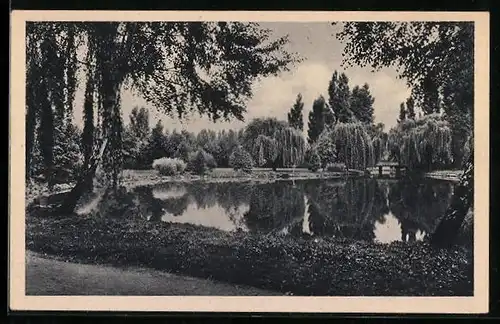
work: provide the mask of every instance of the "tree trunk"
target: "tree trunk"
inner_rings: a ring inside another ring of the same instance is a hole
[[[26,166],[25,164],[26,172],[26,179],[30,179],[32,175],[33,166],[32,165],[33,150],[35,138],[36,114],[34,105],[36,104],[32,101],[27,105],[26,124],[26,153],[25,151],[26,157]]]
[[[77,182],[75,186],[68,195],[63,204],[59,208],[56,213],[60,215],[68,215],[73,213],[75,208],[78,201],[81,197],[88,189],[91,185],[93,181],[97,167],[101,159],[107,144],[107,139],[104,139],[98,154],[95,154],[91,159],[89,164],[84,171]]]
[[[83,108],[84,114],[84,126],[83,130],[82,139],[84,158],[84,165],[87,166],[89,165],[93,149],[94,135],[95,131],[94,120],[94,100],[93,100],[95,89],[95,82],[93,74],[93,71],[89,70],[87,74],[87,80],[86,84],[84,104]],[[90,61],[91,55],[88,56],[88,61]]]
[[[52,109],[51,104],[48,98],[44,96],[41,100],[42,109],[41,110],[41,119],[39,127],[39,133],[41,152],[43,157],[45,170],[44,174],[48,182],[49,189],[52,189],[53,185],[53,163],[54,133],[54,118]],[[45,82],[43,82],[41,88],[42,86],[44,90],[48,89],[45,86]]]
[[[451,203],[443,217],[431,237],[430,241],[433,246],[440,247],[450,247],[454,242],[457,236],[461,226],[469,210],[473,205],[474,194],[473,159],[473,152],[471,152],[463,174],[460,179],[459,183],[456,187],[452,199]]]

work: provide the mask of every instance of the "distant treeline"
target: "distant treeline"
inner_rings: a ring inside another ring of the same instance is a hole
[[[211,168],[216,167],[226,168],[231,167],[249,170],[254,167],[279,168],[305,167],[315,171],[333,164],[340,164],[349,169],[363,170],[374,165],[382,159],[397,161],[414,170],[426,171],[434,169],[452,167],[457,159],[457,152],[453,150],[454,136],[448,120],[434,110],[417,106],[411,97],[401,105],[396,126],[385,133],[383,123],[374,123],[374,100],[368,84],[350,89],[348,76],[335,70],[327,88],[328,100],[321,96],[315,99],[308,114],[308,131],[304,133],[304,105],[302,94],[298,94],[285,120],[274,118],[256,118],[248,122],[244,128],[237,130],[230,129],[217,131],[204,129],[196,133],[185,130],[167,130],[159,120],[151,129],[148,109],[135,107],[128,117],[129,121],[122,129],[122,169],[151,169],[154,161],[161,158],[175,158],[183,161],[189,166],[196,157]],[[77,175],[80,167],[84,164],[84,142],[82,132],[70,123],[64,130],[56,132],[54,151],[54,174],[57,181]],[[32,150],[32,174],[43,174],[43,161],[40,150]],[[469,139],[459,152],[459,158],[463,159],[470,151],[472,136],[462,134]]]

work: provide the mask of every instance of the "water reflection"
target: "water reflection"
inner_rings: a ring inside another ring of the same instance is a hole
[[[218,228],[227,231],[246,231],[269,235],[314,236],[346,238],[387,243],[395,241],[421,241],[436,225],[437,220],[447,207],[451,197],[452,183],[424,180],[419,182],[366,179],[351,179],[341,181],[314,179],[316,180],[286,181],[264,184],[238,183],[174,183],[151,187],[141,187],[135,189],[136,196],[140,203],[142,213],[152,221],[160,221],[186,223]]]
[[[283,231],[286,227],[288,232],[301,232],[302,228],[302,221],[305,212],[304,195],[303,189],[293,183],[287,181],[264,184],[257,184],[251,190],[250,198],[249,202],[250,208],[244,215],[245,222],[250,231],[265,233]]]

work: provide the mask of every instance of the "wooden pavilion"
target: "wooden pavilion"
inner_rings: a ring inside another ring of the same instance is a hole
[[[400,177],[404,175],[406,171],[406,167],[398,162],[392,161],[381,161],[376,164],[376,175],[379,177]]]

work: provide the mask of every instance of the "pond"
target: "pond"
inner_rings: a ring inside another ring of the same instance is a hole
[[[448,206],[453,190],[453,183],[444,181],[425,179],[419,181],[360,179],[334,180],[316,179],[312,180],[280,181],[270,183],[235,182],[213,183],[198,182],[186,183],[170,183],[153,186],[134,188],[134,195],[139,200],[142,211],[150,221],[157,221],[187,223],[216,228],[226,231],[242,231],[268,235],[283,235],[317,237],[334,237],[385,243],[397,241],[414,241],[423,240],[434,228]]]

